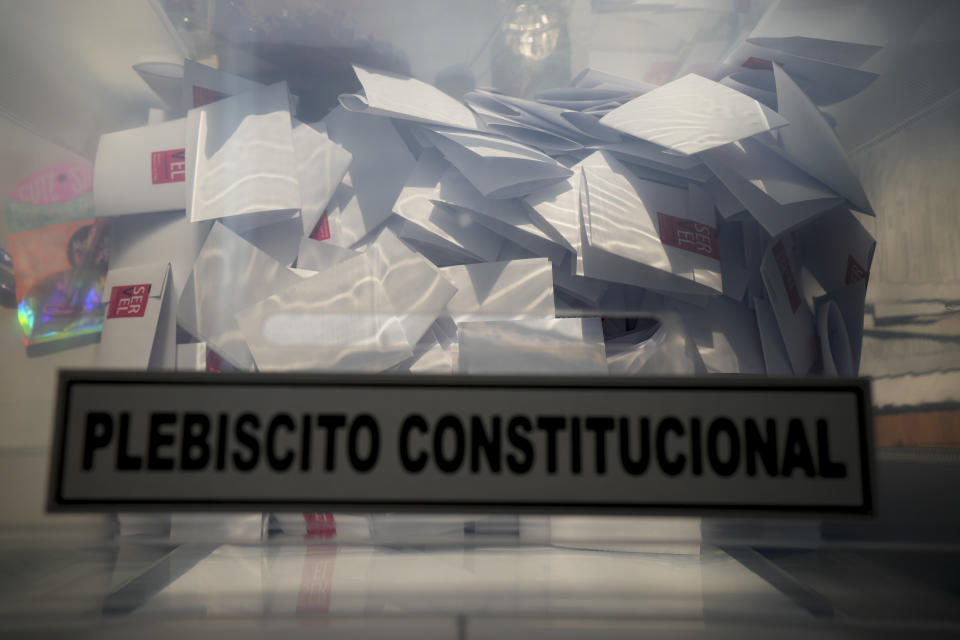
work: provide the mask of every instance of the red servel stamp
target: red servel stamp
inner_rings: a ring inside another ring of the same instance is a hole
[[[870,273],[865,269],[856,261],[852,255],[848,255],[845,283],[847,285],[867,279]]]
[[[116,318],[143,317],[148,303],[148,297],[151,286],[150,284],[132,284],[130,285],[114,286],[111,291],[107,314],[107,319]]]
[[[151,162],[152,176],[152,184],[161,184],[185,181],[186,164],[185,163],[185,148],[152,152]]]
[[[671,246],[708,257],[716,260],[720,260],[717,230],[709,225],[692,220],[681,218],[658,212],[659,235],[662,243]]]

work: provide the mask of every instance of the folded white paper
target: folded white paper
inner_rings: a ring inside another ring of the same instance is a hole
[[[112,269],[108,272],[104,287],[105,296],[108,301],[98,353],[98,366],[119,369],[174,369],[176,365],[176,314],[172,298],[169,263]]]
[[[318,241],[307,238],[300,238],[297,264],[298,268],[315,271],[321,271],[358,255],[357,251],[341,247],[325,242]]]
[[[368,256],[362,254],[331,267],[282,291],[236,314],[236,319],[259,369],[265,371],[325,370],[380,372],[412,356],[412,351],[404,333],[402,324],[377,276],[377,268]]]
[[[684,324],[696,346],[700,357],[708,373],[733,373],[762,375],[766,372],[760,336],[755,313],[745,306],[726,297],[715,297],[710,299],[705,309],[681,306]]]
[[[733,169],[719,158],[726,156],[704,153],[702,156],[706,164],[722,183],[763,227],[771,236],[777,236],[802,224],[843,201],[838,197],[825,197],[809,200],[803,200],[784,205],[780,204],[752,182]]]
[[[233,366],[242,370],[253,369],[253,359],[234,317],[237,311],[248,307],[273,294],[297,283],[301,280],[286,267],[218,222],[213,226],[198,256],[178,308],[177,317],[179,325],[190,334],[209,343],[216,353]]]
[[[293,146],[287,83],[282,82],[231,97],[189,111],[187,118],[187,213],[192,221],[266,212],[287,212],[301,208],[296,157]]]
[[[187,203],[185,150],[187,121],[183,118],[156,124],[102,135],[99,142],[94,168],[94,190],[95,212],[97,216],[115,216],[147,212],[183,210]]]
[[[207,346],[205,342],[189,343],[176,345],[176,369],[179,371],[206,371],[207,367]]]
[[[465,105],[438,89],[414,78],[354,65],[354,70],[363,88],[363,94],[342,94],[339,99],[341,106],[352,111],[394,117],[467,129],[476,129],[478,124],[474,115]]]
[[[453,266],[441,269],[441,273],[456,287],[457,291],[447,304],[448,313],[457,324],[473,320],[480,321],[508,320],[538,317],[554,317],[554,307],[552,269],[549,261],[543,258]]]
[[[698,373],[698,364],[695,346],[688,336],[679,314],[672,312],[662,312],[655,315],[657,323],[650,327],[628,332],[606,342],[608,370],[611,375],[659,375],[663,376],[694,375]]]
[[[545,232],[562,238],[566,246],[572,250],[579,245],[579,230],[580,186],[582,179],[582,168],[577,164],[572,167],[572,174],[567,179],[548,186],[528,195],[523,201],[531,208],[531,219]]]
[[[119,217],[111,223],[110,267],[115,269],[165,262],[170,264],[175,306],[185,287],[200,249],[211,227],[213,222],[191,223],[183,211],[163,212]]]
[[[765,370],[768,376],[791,376],[793,372],[786,346],[780,332],[775,314],[769,300],[762,298],[753,298],[753,304],[763,352]]]
[[[458,325],[459,343],[458,372],[472,374],[534,374],[547,375],[580,374],[606,374],[608,370],[599,318],[553,318],[482,322],[465,322]]]
[[[423,244],[433,245],[445,252],[460,256],[459,262],[479,260],[489,261],[495,259],[503,242],[503,237],[474,221],[474,215],[464,211],[452,212],[433,203],[430,198],[434,195],[441,178],[449,165],[440,153],[432,148],[423,152],[393,206],[393,210],[407,222],[396,231],[401,238]]]
[[[694,74],[690,74],[651,91],[610,112],[601,119],[601,123],[628,134],[686,154],[695,153],[785,125],[786,119],[755,100],[734,90]]]
[[[215,102],[222,99],[259,88],[265,86],[260,83],[189,60],[185,60],[183,65],[181,103],[183,112]]]
[[[478,221],[500,235],[526,248],[535,255],[547,257],[556,262],[562,261],[567,252],[558,233],[548,233],[533,223],[526,207],[516,200],[486,198],[476,190],[456,168],[450,166],[444,172],[430,198],[433,202],[471,211],[479,214]]]
[[[337,187],[343,179],[352,160],[352,154],[343,147],[330,139],[327,130],[325,121],[309,124],[298,122],[294,123],[292,135],[296,157],[301,200],[301,215],[303,235],[310,235],[320,221]]]
[[[850,340],[843,316],[836,302],[828,300],[818,307],[816,316],[817,326],[817,332],[820,338],[821,354],[824,374],[832,376],[851,376],[856,374]]]
[[[520,197],[571,175],[571,171],[540,151],[514,141],[474,132],[438,130],[428,132],[428,136],[449,162],[455,166],[478,191],[486,197],[503,198]]]
[[[803,264],[814,276],[825,291],[831,292],[856,282],[868,280],[877,242],[849,210],[841,208],[828,212],[797,231],[797,240]]]
[[[441,274],[440,270],[419,254],[408,247],[389,229],[384,229],[366,251],[376,274],[400,320],[408,344],[416,345],[439,315],[443,314],[448,302],[456,292],[455,287]]]
[[[240,233],[243,238],[285,266],[291,266],[298,256],[302,234],[302,224],[298,214],[292,217],[286,217],[276,222],[262,226]]]
[[[760,268],[768,299],[773,310],[793,372],[797,375],[805,375],[810,371],[820,353],[815,331],[813,314],[805,298],[801,283],[799,266],[795,253],[795,246],[789,235],[773,239],[766,251]]]
[[[866,280],[859,280],[815,299],[815,306],[818,317],[824,304],[830,303],[836,306],[843,320],[850,349],[852,373],[846,375],[856,375],[859,371],[863,339],[864,321],[864,312],[867,284]],[[845,375],[839,367],[837,367],[838,373]],[[832,324],[836,325],[835,317]],[[821,332],[821,342],[824,336]],[[831,353],[837,351],[831,348]],[[828,366],[825,361],[824,368]]]
[[[687,192],[675,188],[635,178],[624,166],[606,152],[597,152],[582,162],[587,208],[581,211],[581,243],[579,254],[583,262],[583,275],[661,290],[700,294],[722,291],[722,285],[715,215],[712,206],[689,208]]]
[[[341,246],[352,246],[369,233],[384,223],[416,163],[408,148],[388,118],[362,113],[356,113],[337,107],[324,119],[330,139],[342,146],[353,155],[348,174],[351,188],[348,193],[339,195],[339,238],[336,234],[330,239]]]
[[[784,70],[774,64],[779,113],[789,121],[790,126],[779,130],[779,145],[773,148],[782,152],[787,159],[847,199],[859,211],[873,215],[872,208],[857,175],[853,169],[840,142],[822,114]]]
[[[183,88],[184,64],[164,62],[146,62],[133,65],[133,68],[144,81],[162,101],[167,110],[173,113],[184,114],[188,108],[184,107],[182,98]]]

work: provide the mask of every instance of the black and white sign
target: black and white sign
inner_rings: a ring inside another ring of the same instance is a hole
[[[100,372],[62,372],[48,509],[113,511],[150,509],[431,511],[648,512],[785,512],[870,514],[873,510],[868,384],[861,380],[787,380],[720,378],[661,380],[609,378],[569,378],[277,375]]]

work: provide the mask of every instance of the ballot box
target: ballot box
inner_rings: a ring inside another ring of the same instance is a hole
[[[958,626],[960,389],[960,226],[956,212],[960,163],[960,8],[951,2],[889,3],[870,0],[484,0],[472,1],[46,0],[0,6],[0,132],[2,348],[0,447],[0,633],[14,637],[238,636],[603,637],[646,634],[720,637],[949,635]]]

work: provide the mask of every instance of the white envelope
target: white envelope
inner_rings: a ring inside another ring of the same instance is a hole
[[[814,300],[818,317],[824,304],[831,303],[835,305],[843,320],[852,360],[851,365],[852,371],[847,375],[856,375],[859,371],[863,341],[864,319],[864,312],[867,284],[866,280],[859,280],[830,292]],[[821,342],[824,336],[821,332]],[[833,325],[837,324],[834,318]]]
[[[260,371],[328,370],[374,372],[382,371],[412,356],[412,351],[404,333],[402,324],[377,276],[377,268],[368,256],[362,254],[327,269],[237,313],[236,320]]]
[[[292,133],[294,149],[296,155],[301,201],[301,215],[303,235],[310,235],[318,224],[329,203],[337,187],[343,179],[352,161],[352,154],[343,147],[329,138],[325,121],[309,124],[295,121]]]
[[[815,331],[813,314],[807,302],[803,291],[799,266],[795,252],[795,246],[789,235],[772,239],[761,263],[761,274],[769,302],[774,314],[794,375],[805,375],[810,372],[819,354],[819,347]]]
[[[176,345],[176,369],[179,371],[206,371],[207,367],[207,346],[205,342],[189,343]]]
[[[339,97],[340,104],[345,108],[353,111],[468,129],[478,129],[478,124],[474,115],[465,105],[433,86],[413,78],[388,72],[375,70],[358,65],[352,65],[363,88],[364,94],[344,94]]]
[[[688,335],[682,321],[676,312],[659,312],[654,315],[659,323],[650,328],[646,328],[626,333],[606,342],[607,360],[610,375],[655,375],[662,376],[695,375],[701,372],[702,365],[697,361],[696,347]]]
[[[873,211],[856,173],[852,167],[841,144],[823,115],[785,72],[774,64],[778,102],[778,110],[791,124],[779,130],[779,144],[773,149],[781,152],[788,160],[844,197],[859,211],[873,215]]]
[[[433,131],[428,130],[427,135],[450,163],[454,165],[477,190],[486,197],[509,198],[524,196],[542,187],[571,175],[571,171],[540,151],[514,141],[481,133],[443,130]]]
[[[775,314],[769,300],[762,298],[753,298],[753,304],[763,352],[765,372],[769,376],[789,376],[793,373],[785,343],[781,335]]]
[[[228,363],[241,370],[251,370],[254,364],[252,356],[235,320],[236,312],[301,281],[289,269],[218,222],[211,229],[194,265],[192,273],[180,301],[177,313],[178,324],[192,335],[206,342]]]
[[[544,258],[452,266],[441,269],[441,273],[458,289],[447,305],[447,311],[456,323],[475,321],[512,320],[516,319],[554,317],[555,310],[554,305],[552,271],[550,262]]]
[[[455,288],[441,273],[439,269],[422,256],[408,247],[389,229],[384,229],[365,251],[373,266],[376,274],[400,320],[408,344],[416,345],[439,315],[445,312],[446,305],[456,292]]]
[[[285,81],[218,101],[189,111],[187,118],[187,213],[192,221],[268,212],[288,212],[301,208],[296,156],[294,152],[288,90]]]
[[[459,344],[458,372],[470,374],[536,374],[545,375],[594,374],[605,375],[608,371],[599,318],[552,318],[481,322],[466,322],[458,324]]]
[[[120,217],[112,221],[110,232],[110,266],[117,269],[169,261],[175,305],[177,304],[192,271],[194,262],[213,222],[191,223],[183,211],[172,212],[163,212]]]
[[[260,83],[189,60],[185,60],[183,68],[181,104],[183,112],[212,103],[221,99],[256,89],[265,86]]]
[[[747,268],[743,234],[740,222],[728,221],[720,226],[719,233],[719,241],[720,257],[723,287],[723,295],[737,301],[743,301],[752,273]]]
[[[760,335],[754,311],[726,297],[713,297],[704,309],[680,305],[684,325],[695,344],[708,373],[752,374],[761,375],[766,372]]]
[[[579,216],[580,184],[583,179],[580,164],[572,166],[572,175],[564,180],[541,189],[528,195],[523,201],[531,208],[531,219],[545,232],[563,239],[567,247],[572,250],[579,245]]]
[[[651,91],[610,112],[601,119],[601,123],[628,134],[686,154],[691,154],[786,125],[788,120],[755,100],[734,90],[694,74],[690,74]]]
[[[582,162],[587,205],[581,212],[581,244],[578,255],[583,260],[583,275],[632,285],[682,293],[706,294],[722,291],[722,286],[715,216],[712,206],[689,208],[687,192],[675,188],[635,178],[622,164],[605,152],[597,152]]]
[[[720,159],[724,154],[705,153],[701,155],[709,168],[731,193],[764,228],[770,235],[777,236],[806,222],[843,201],[838,197],[830,197],[799,201],[784,205],[780,204],[752,182],[733,169]],[[795,194],[801,190],[795,189]],[[813,191],[805,190],[809,194]]]
[[[701,185],[710,195],[718,212],[724,219],[728,219],[739,213],[745,211],[745,207],[723,184],[718,178],[714,177]]]
[[[479,260],[489,261],[495,259],[503,242],[503,237],[474,221],[475,215],[464,211],[452,212],[434,204],[430,199],[449,164],[437,150],[429,149],[423,152],[393,206],[393,211],[407,222],[397,229],[398,237],[421,244],[434,245],[446,253],[459,256],[459,262]]]
[[[116,269],[112,268],[107,275],[104,287],[104,296],[108,301],[98,353],[98,366],[107,368],[140,370],[149,369],[174,369],[176,365],[176,313],[173,302],[169,263],[163,263]]]
[[[388,118],[336,108],[324,119],[330,139],[344,147],[353,157],[348,173],[350,188],[346,194],[339,195],[339,238],[336,234],[331,240],[342,246],[352,246],[386,221],[396,200],[415,165],[416,161]]]
[[[856,282],[868,280],[876,244],[876,240],[848,209],[840,208],[828,212],[798,230],[796,236],[803,265],[811,272],[825,291],[831,292]]]
[[[133,69],[156,94],[170,112],[182,114],[188,110],[182,105],[184,65],[175,63],[163,62],[146,62],[133,65]]]
[[[321,271],[360,254],[359,252],[324,242],[313,240],[309,238],[300,238],[297,262],[298,268],[315,271]]]
[[[185,208],[187,200],[185,147],[186,143],[186,119],[181,118],[157,124],[101,135],[94,165],[94,205],[96,215],[102,217],[151,212],[181,210]]]
[[[432,202],[467,210],[480,214],[477,220],[498,234],[526,248],[535,255],[547,257],[556,262],[562,261],[567,252],[558,233],[548,233],[533,223],[526,207],[516,200],[486,198],[476,190],[456,168],[449,166],[444,172],[430,197]]]
[[[285,217],[277,222],[257,227],[239,234],[243,238],[285,266],[291,266],[298,256],[302,234],[302,224],[298,214],[291,217]]]

